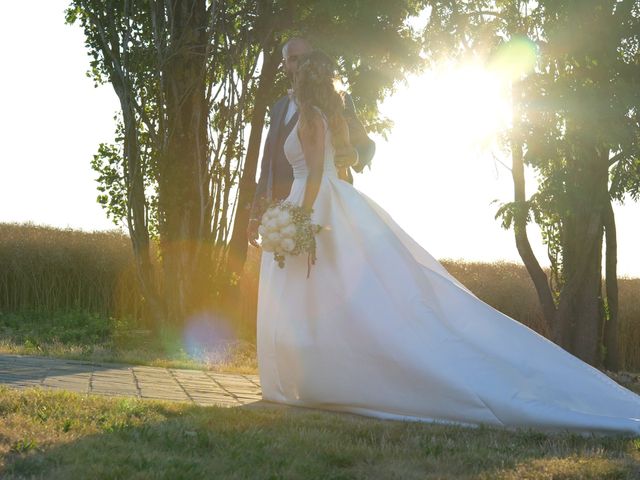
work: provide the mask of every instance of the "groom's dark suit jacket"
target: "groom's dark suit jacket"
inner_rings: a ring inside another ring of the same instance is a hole
[[[261,162],[260,176],[251,208],[251,218],[259,218],[266,203],[271,200],[278,200],[286,198],[290,191],[293,180],[293,171],[284,153],[284,142],[296,123],[298,116],[297,110],[288,123],[285,123],[285,117],[289,106],[290,96],[286,95],[280,98],[270,110],[270,124],[264,146]],[[369,164],[375,152],[375,143],[366,135],[352,146],[358,151],[358,164],[352,168],[360,173]],[[357,122],[360,130],[365,130],[356,118],[355,107],[350,95],[345,94],[345,115],[352,131],[351,124]],[[349,168],[349,181],[353,184],[353,178]],[[350,138],[358,138],[352,134]]]

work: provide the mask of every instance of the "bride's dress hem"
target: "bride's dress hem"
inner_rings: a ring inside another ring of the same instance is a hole
[[[557,436],[568,435],[576,435],[586,438],[592,438],[618,436],[623,438],[628,437],[632,439],[640,436],[639,432],[615,430],[573,429],[566,426],[552,426],[544,427],[533,425],[509,425],[484,422],[473,423],[447,419],[426,417],[355,406],[326,403],[317,404],[290,400],[278,400],[263,398],[263,401],[273,404],[307,409],[323,413],[343,413],[354,414],[369,420],[384,420],[418,423],[449,427],[467,428],[473,430],[481,430],[490,429],[509,432],[516,434],[523,434],[538,433]]]

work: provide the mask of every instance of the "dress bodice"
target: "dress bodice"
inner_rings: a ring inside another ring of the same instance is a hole
[[[292,166],[294,179],[299,178],[303,178],[308,175],[309,171],[298,134],[299,122],[299,118],[284,143],[284,149],[285,155],[288,161]],[[335,153],[331,139],[331,134],[329,130],[327,120],[321,113],[325,129],[324,142],[324,166],[323,175],[330,177],[337,177],[337,172],[334,161],[334,155]]]

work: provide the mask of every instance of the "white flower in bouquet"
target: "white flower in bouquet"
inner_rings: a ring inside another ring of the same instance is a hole
[[[282,211],[281,208],[276,206],[277,207],[272,208],[271,211],[271,216],[272,218],[276,218]]]
[[[261,248],[265,251],[269,252],[273,252],[274,250],[274,244],[265,238],[262,242],[261,244]]]
[[[266,235],[266,240],[274,245],[278,245],[280,243],[281,237],[279,233],[277,232],[271,232]]]
[[[290,223],[280,229],[280,234],[284,237],[292,239],[296,235],[297,231],[295,224],[291,223]]]
[[[266,210],[262,216],[262,223],[266,223],[269,219],[275,218],[273,217],[278,213],[272,208],[270,208]]]
[[[281,210],[277,215],[275,218],[275,221],[278,226],[281,227],[287,226],[291,221],[291,216],[288,211],[283,211]]]
[[[296,245],[294,240],[291,238],[286,238],[286,237],[281,240],[280,245],[283,251],[288,252],[288,253],[293,251]]]
[[[276,218],[272,217],[268,218],[264,224],[266,232],[273,232],[277,231],[278,227],[277,223]]]

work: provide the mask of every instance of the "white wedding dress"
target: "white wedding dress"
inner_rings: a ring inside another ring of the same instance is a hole
[[[353,413],[379,418],[476,426],[483,424],[511,429],[530,428],[542,431],[570,431],[582,434],[617,434],[640,435],[640,397],[531,329],[484,303],[450,274],[436,259],[407,235],[379,205],[348,183],[337,177],[329,132],[325,136],[325,161],[323,177],[311,220],[328,228],[317,235],[317,261],[307,279],[307,254],[286,258],[285,268],[280,268],[270,252],[262,252],[257,312],[257,354],[263,400],[286,404]],[[295,174],[288,201],[301,205],[308,171],[295,125],[285,143],[285,152]]]

